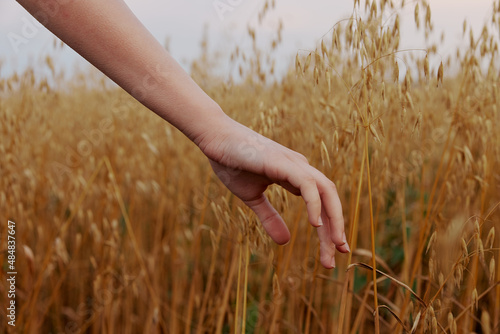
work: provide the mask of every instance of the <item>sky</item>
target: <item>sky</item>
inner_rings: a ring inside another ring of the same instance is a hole
[[[221,52],[227,56],[235,45],[248,42],[247,25],[251,23],[256,26],[258,14],[266,0],[196,0],[182,1],[160,0],[124,0],[153,35],[163,44],[168,39],[169,49],[174,57],[188,70],[188,63],[199,55],[201,41],[203,34],[208,34],[211,50]],[[75,68],[86,69],[87,63],[67,47],[57,51],[53,50],[54,36],[44,28],[34,24],[31,17],[15,0],[0,0],[0,75],[5,76],[15,71],[21,71],[28,66],[36,67],[41,65],[47,54],[54,54],[58,66],[68,69]],[[299,49],[314,49],[321,37],[337,22],[350,16],[352,9],[352,0],[276,0],[276,7],[257,30],[257,36],[270,36],[275,32],[280,20],[284,24],[283,42],[278,51],[281,67],[285,68],[292,60]],[[478,33],[491,11],[492,0],[430,0],[433,20],[438,37],[443,30],[447,39],[440,51],[444,54],[464,42],[462,38],[462,24],[465,18],[469,21]],[[425,46],[423,40],[411,31],[402,37],[401,47],[420,48]],[[414,1],[406,1],[408,4],[403,11],[403,26],[414,27],[413,20]],[[15,35],[27,37],[16,48],[8,38]],[[28,24],[35,28],[27,34],[23,28]],[[215,9],[217,4],[223,7],[225,11]],[[397,4],[401,0],[392,0]]]

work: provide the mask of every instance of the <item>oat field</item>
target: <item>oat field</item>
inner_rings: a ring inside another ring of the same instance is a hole
[[[204,53],[192,66],[192,76],[234,119],[299,152],[336,183],[341,198],[352,254],[337,254],[337,269],[325,270],[319,263],[319,241],[307,219],[303,201],[276,186],[266,192],[291,229],[292,241],[283,247],[271,242],[252,213],[217,180],[203,154],[177,130],[140,105],[134,99],[93,72],[76,74],[72,79],[64,79],[54,59],[46,57],[47,78],[34,69],[0,78],[0,251],[2,270],[0,289],[0,333],[479,333],[500,333],[500,59],[499,55],[500,1],[492,2],[491,17],[479,32],[464,22],[463,37],[468,47],[459,47],[450,58],[441,55],[438,45],[429,42],[435,34],[430,8],[425,1],[357,1],[351,18],[338,23],[318,41],[316,49],[299,51],[286,76],[273,80],[272,47],[280,43],[281,29],[269,50],[235,48],[230,59],[239,72],[234,79],[209,70],[214,56]],[[16,327],[7,325],[8,219],[16,223]],[[415,22],[415,29],[427,37],[428,45],[402,50],[401,20]],[[259,39],[257,31],[249,27],[249,39]],[[274,2],[268,1],[262,10],[263,18]],[[402,16],[401,9],[411,8],[411,16]]]

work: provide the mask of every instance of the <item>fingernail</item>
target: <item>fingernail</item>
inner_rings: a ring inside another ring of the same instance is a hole
[[[345,247],[350,254],[351,250],[348,243],[345,243]]]
[[[334,258],[333,256],[331,264],[332,268],[335,268],[336,266],[335,256]]]
[[[323,226],[323,222],[321,216],[320,216],[318,220],[318,226]]]
[[[348,252],[351,252],[349,245],[347,241],[346,235],[344,232],[343,236],[343,240],[345,248]]]

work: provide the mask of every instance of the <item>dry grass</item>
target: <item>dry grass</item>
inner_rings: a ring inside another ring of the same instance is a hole
[[[326,271],[319,266],[317,237],[309,224],[301,200],[274,186],[267,193],[292,230],[292,242],[280,248],[270,243],[253,214],[221,186],[197,148],[172,127],[143,108],[123,91],[109,87],[102,81],[82,76],[70,82],[36,77],[32,71],[0,79],[0,173],[0,235],[5,235],[7,218],[17,222],[18,333],[138,333],[147,332],[184,333],[240,332],[339,333],[406,332],[425,333],[500,332],[500,231],[500,141],[498,37],[500,3],[495,4],[492,19],[482,32],[470,32],[464,24],[465,37],[471,38],[470,47],[456,52],[461,71],[453,75],[446,74],[447,63],[431,44],[425,51],[399,51],[399,13],[389,0],[356,5],[353,18],[336,24],[314,50],[299,51],[294,68],[279,82],[265,82],[271,71],[256,48],[251,55],[238,50],[232,57],[245,80],[219,83],[205,70],[208,54],[193,66],[193,76],[233,118],[306,155],[310,161],[335,182],[341,195],[352,254],[338,257],[336,271]],[[423,33],[432,37],[432,23],[426,2],[418,2],[414,15]],[[0,296],[6,296],[5,279],[1,279]],[[2,261],[6,262],[5,243],[2,239]],[[2,302],[1,319],[7,319]],[[10,329],[3,320],[1,331]]]

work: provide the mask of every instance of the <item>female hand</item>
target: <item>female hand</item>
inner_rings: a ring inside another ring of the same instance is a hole
[[[257,133],[227,117],[222,117],[215,131],[210,132],[199,142],[199,146],[209,159],[215,173],[228,189],[253,210],[262,223],[265,230],[274,241],[279,244],[286,244],[290,238],[290,233],[282,218],[269,202],[264,193],[268,186],[275,183],[283,187],[295,195],[302,196],[307,206],[309,221],[317,230],[320,242],[320,256],[322,265],[326,268],[335,268],[335,248],[344,253],[350,252],[345,235],[341,203],[334,183],[316,169],[310,165],[304,156],[281,145]]]
[[[280,216],[264,196],[264,191],[270,184],[277,183],[294,194],[302,196],[306,203],[310,223],[317,228],[321,246],[321,263],[327,268],[333,268],[335,248],[342,252],[350,251],[345,236],[341,204],[334,184],[320,172],[310,165],[303,156],[272,141],[241,125],[227,117],[213,100],[212,101],[143,26],[122,0],[49,1],[19,0],[17,1],[66,43],[147,107],[180,130],[198,145],[210,160],[214,170],[227,187],[257,214],[271,238],[279,244],[286,243],[290,237],[288,229]]]

